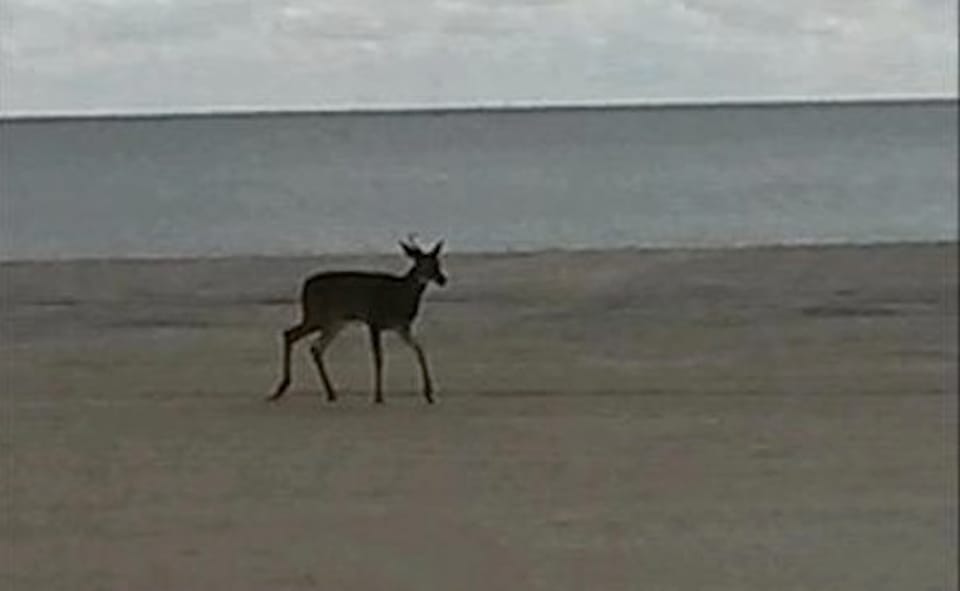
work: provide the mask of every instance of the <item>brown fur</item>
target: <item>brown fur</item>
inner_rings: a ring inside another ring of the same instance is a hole
[[[433,403],[433,387],[425,355],[421,346],[413,335],[411,327],[419,311],[421,298],[430,280],[444,286],[446,278],[442,272],[438,258],[442,246],[442,242],[426,253],[413,244],[400,243],[405,253],[415,263],[404,276],[381,273],[346,271],[315,274],[304,282],[301,294],[302,321],[283,332],[282,374],[280,382],[268,400],[277,401],[290,386],[290,358],[293,345],[304,337],[316,332],[321,334],[311,346],[311,353],[330,401],[336,400],[336,392],[323,363],[323,352],[347,322],[361,322],[367,325],[371,340],[375,374],[375,402],[382,403],[382,356],[381,333],[385,330],[395,331],[414,351],[421,369],[423,384],[423,394],[428,403]]]

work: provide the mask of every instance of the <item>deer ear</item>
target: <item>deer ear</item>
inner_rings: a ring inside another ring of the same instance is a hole
[[[416,258],[422,254],[419,249],[415,246],[405,243],[401,241],[399,244],[402,248],[404,253],[411,258]]]
[[[434,257],[438,256],[442,249],[444,244],[444,240],[439,240],[431,250],[429,254],[430,256]]]

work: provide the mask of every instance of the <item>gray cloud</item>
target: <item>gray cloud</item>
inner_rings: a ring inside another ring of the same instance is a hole
[[[451,102],[555,101],[732,96],[890,94],[956,93],[956,5],[948,0],[788,0],[773,3],[763,0],[367,0],[255,2],[251,0],[5,0],[0,17],[0,105],[4,110],[163,109],[252,106],[268,107]]]

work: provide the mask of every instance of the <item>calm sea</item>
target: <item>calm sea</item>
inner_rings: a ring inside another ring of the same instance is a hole
[[[393,251],[395,240],[415,231],[426,241],[443,235],[453,251],[486,251],[615,246],[719,246],[807,242],[855,243],[957,239],[957,103],[939,103],[745,107],[597,109],[423,113],[307,114],[34,120],[5,120],[0,125],[0,256],[5,259],[85,257],[168,256]]]

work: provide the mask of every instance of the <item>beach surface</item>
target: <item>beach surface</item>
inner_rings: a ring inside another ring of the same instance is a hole
[[[294,356],[294,387],[278,404],[264,401],[279,377],[280,331],[298,320],[298,284],[312,271],[356,268],[403,272],[406,263],[399,255],[0,264],[0,369],[2,373],[2,514],[0,588],[15,590],[491,590],[949,590],[957,586],[957,248],[954,243],[860,247],[779,247],[724,250],[624,250],[447,256],[448,287],[428,291],[417,328],[435,376],[438,405],[424,404],[414,357],[396,337],[386,337],[386,405],[371,405],[371,363],[365,330],[350,328],[328,350],[328,367],[343,396],[336,404],[325,403],[304,341]]]

